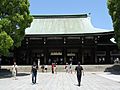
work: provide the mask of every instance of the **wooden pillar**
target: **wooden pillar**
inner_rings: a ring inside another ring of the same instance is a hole
[[[110,51],[109,47],[106,46],[106,58],[105,63],[108,64],[110,63]]]
[[[84,52],[82,52],[82,64],[84,64],[84,54],[83,56]]]
[[[96,56],[95,53],[96,55],[95,47],[96,46],[92,47],[91,51],[92,55],[91,53],[92,57],[91,60],[91,64],[95,64],[96,63],[95,56]]]
[[[94,37],[94,44],[95,50],[94,48],[95,60],[95,64],[99,63],[97,61],[97,46],[98,40],[97,42],[98,38],[99,37]]]
[[[82,64],[84,64],[84,49],[82,45],[81,51],[82,57],[81,55],[82,59]]]
[[[81,62],[82,64],[82,59],[81,55],[82,57],[82,52],[80,48],[78,50],[78,58],[77,62]]]
[[[25,50],[27,50],[25,55],[27,55],[25,57],[27,58],[23,61],[26,61],[23,63],[28,64],[29,64],[29,59],[30,49],[29,51],[30,47],[30,45],[29,41],[30,43],[29,38],[27,38],[26,41],[26,45],[27,49]]]
[[[44,64],[48,63],[47,62],[47,53],[48,55],[46,44],[47,40],[46,37],[43,38],[44,42],[43,40],[44,48]]]
[[[64,60],[64,64],[66,64],[67,59],[67,55],[66,42],[66,37],[63,37],[64,50],[63,51]]]
[[[84,64],[84,38],[83,36],[81,41],[82,45],[81,52],[82,54],[82,64]]]
[[[95,64],[97,64],[97,53],[96,55],[97,51],[97,47],[95,45],[95,51],[94,49],[95,53]]]
[[[67,52],[67,50],[64,46],[64,53],[63,51],[64,57],[64,64],[66,64]]]
[[[47,50],[48,49],[44,48],[44,64],[47,64]]]

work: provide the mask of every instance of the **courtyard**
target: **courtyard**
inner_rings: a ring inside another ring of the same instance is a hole
[[[51,72],[45,73],[38,73],[37,79],[37,83],[36,84],[32,84],[31,81],[31,77],[30,73],[26,72],[27,73],[22,72],[24,73],[20,73],[22,74],[17,76],[17,80],[15,80],[11,77],[5,78],[1,78],[0,81],[0,90],[120,90],[120,75],[108,73],[100,72],[85,72],[84,76],[82,78],[81,87],[77,86],[77,82],[76,75],[74,72],[72,74],[63,72],[59,72],[56,74],[52,74]]]

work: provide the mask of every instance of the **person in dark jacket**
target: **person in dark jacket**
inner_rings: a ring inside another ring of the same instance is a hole
[[[75,72],[76,70],[77,74],[78,86],[80,86],[82,73],[83,69],[83,68],[84,67],[80,66],[80,62],[77,63],[79,64],[75,67]],[[83,75],[84,75],[84,74],[83,73]]]
[[[53,62],[51,68],[52,66],[52,74],[54,74],[54,64]]]
[[[37,73],[38,67],[36,63],[37,62],[33,62],[32,69],[31,68],[32,76],[32,83],[35,84],[36,82]]]

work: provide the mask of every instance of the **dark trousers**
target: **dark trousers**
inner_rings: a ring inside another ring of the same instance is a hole
[[[36,83],[37,72],[32,72],[32,83],[36,84],[34,83]]]
[[[79,75],[77,75],[78,85],[80,85],[81,81],[81,74]]]
[[[52,68],[52,72],[54,75],[54,68]]]

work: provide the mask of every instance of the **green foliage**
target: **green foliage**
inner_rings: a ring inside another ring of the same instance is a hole
[[[0,33],[0,53],[6,56],[9,52],[10,47],[13,45],[13,41],[11,37],[8,35],[6,35],[8,34],[4,31]]]
[[[115,39],[119,48],[120,48],[120,0],[108,0],[107,4],[109,11],[109,15],[110,13],[113,23],[113,24],[115,35]]]
[[[34,18],[30,15],[29,8],[30,5],[28,0],[0,0],[0,33],[4,31],[5,32],[6,32],[9,37],[11,37],[14,42],[12,46],[12,48],[17,47],[19,47],[21,45],[21,41],[24,39],[25,33],[25,29],[29,27],[30,27],[31,23],[33,19]]]

